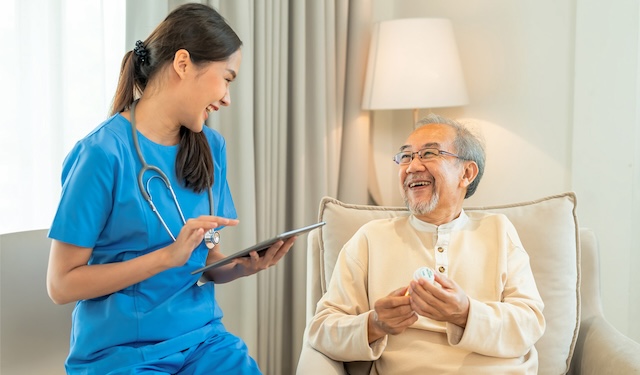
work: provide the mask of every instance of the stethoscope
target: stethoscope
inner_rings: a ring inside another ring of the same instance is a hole
[[[134,146],[142,166],[137,177],[139,190],[143,197],[149,204],[152,210],[158,218],[174,242],[177,240],[163,219],[155,205],[149,192],[149,182],[155,178],[160,179],[166,186],[173,198],[174,203],[184,225],[186,221],[173,189],[171,185],[170,181],[164,172],[156,166],[147,164],[142,154],[138,139],[135,121],[135,113],[134,113],[137,100],[132,103],[130,111],[132,134]],[[205,244],[208,249],[213,249],[220,241],[220,233],[211,228],[205,233],[204,238]],[[212,186],[208,190],[208,194],[210,213],[213,217],[214,209]],[[143,182],[143,176],[146,171],[152,171],[158,173],[147,179],[146,186]]]

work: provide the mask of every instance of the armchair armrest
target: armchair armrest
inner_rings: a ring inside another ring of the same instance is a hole
[[[597,315],[581,322],[580,333],[576,345],[572,363],[573,373],[577,375],[602,374],[640,374],[640,344],[623,335],[607,322],[603,316]]]
[[[307,339],[307,330],[305,329],[303,344],[296,371],[296,375],[369,375],[373,362],[369,361],[341,362],[332,359],[310,346]]]
[[[296,375],[369,375],[373,362],[367,361],[358,361],[345,363],[333,360],[313,348],[305,342],[302,349],[296,373]]]
[[[305,339],[301,352],[296,372],[297,375],[311,375],[315,374],[330,375],[346,375],[346,372],[342,362],[335,361],[311,347]]]
[[[590,374],[640,374],[640,344],[625,336],[609,323],[604,316],[600,294],[600,272],[598,243],[594,232],[587,228],[582,228],[580,232],[580,239],[582,252],[581,265],[583,274],[590,275],[581,279],[582,308],[580,329],[571,363],[571,374],[577,375]]]

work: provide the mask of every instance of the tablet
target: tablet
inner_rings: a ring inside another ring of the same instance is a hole
[[[208,265],[191,272],[192,275],[198,273],[217,267],[224,265],[239,257],[245,257],[249,256],[249,253],[256,250],[260,256],[273,244],[281,240],[286,240],[291,237],[306,233],[314,229],[322,226],[326,224],[323,220],[322,222],[315,223],[307,226],[282,233],[276,236],[256,244],[241,251],[235,253]]]

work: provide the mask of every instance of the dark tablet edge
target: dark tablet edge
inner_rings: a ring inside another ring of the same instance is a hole
[[[261,251],[266,249],[279,240],[285,240],[293,236],[304,234],[312,230],[320,227],[326,224],[326,222],[322,221],[304,227],[284,232],[276,236],[258,243],[235,253],[208,265],[202,267],[191,272],[192,275],[209,270],[210,269],[224,265],[239,257],[246,256],[252,251]]]

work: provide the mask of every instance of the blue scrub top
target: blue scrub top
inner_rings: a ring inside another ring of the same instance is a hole
[[[94,249],[88,264],[103,264],[128,260],[169,245],[173,240],[141,195],[136,177],[142,165],[133,146],[130,121],[116,113],[75,145],[63,163],[61,200],[49,232],[50,238],[79,246]],[[216,332],[224,330],[220,321],[222,313],[215,299],[213,283],[197,284],[200,274],[191,275],[190,272],[204,265],[209,251],[202,242],[184,266],[170,269],[115,293],[98,298],[78,301],[72,316],[71,346],[67,365],[73,367],[125,351],[131,355],[131,349],[142,359],[158,358],[186,349],[203,341]],[[184,188],[175,176],[175,161],[179,146],[165,146],[154,143],[138,132],[140,146],[147,163],[159,167],[169,178],[186,219],[209,214],[208,192],[196,193]],[[214,178],[213,195],[215,210],[214,215],[233,218],[237,216],[226,177],[226,148],[224,138],[214,130],[204,126],[203,131],[209,142],[214,162]],[[176,238],[183,224],[173,199],[161,179],[153,178],[148,184],[154,204]],[[155,172],[146,172],[143,179],[145,185]]]

